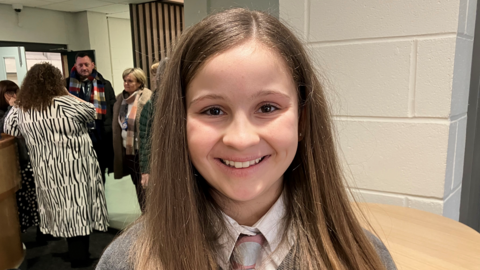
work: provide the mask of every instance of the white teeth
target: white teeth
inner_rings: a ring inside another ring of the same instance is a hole
[[[227,160],[223,160],[224,163],[229,166],[237,168],[247,168],[253,165],[258,164],[261,160],[261,158],[259,158],[254,160],[243,162],[236,162]]]

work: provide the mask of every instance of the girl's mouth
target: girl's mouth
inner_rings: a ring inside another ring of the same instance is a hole
[[[246,168],[257,165],[257,164],[262,162],[267,156],[263,156],[263,157],[256,159],[248,161],[242,162],[238,162],[221,159],[219,159],[222,163],[230,167],[239,169]]]

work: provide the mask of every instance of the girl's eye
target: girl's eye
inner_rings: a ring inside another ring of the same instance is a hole
[[[278,110],[278,108],[273,105],[269,104],[264,104],[266,105],[261,106],[259,110],[262,113],[271,113],[275,111],[276,110]]]
[[[224,114],[224,113],[220,108],[216,107],[213,107],[206,109],[203,113],[207,115],[216,116],[218,116]]]

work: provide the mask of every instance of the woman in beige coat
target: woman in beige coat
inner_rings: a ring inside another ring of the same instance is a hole
[[[143,212],[144,206],[144,192],[141,183],[141,174],[139,166],[139,158],[138,154],[139,144],[139,122],[141,113],[144,106],[150,98],[152,94],[151,90],[144,88],[147,80],[145,73],[140,68],[128,68],[123,72],[124,86],[124,91],[118,95],[114,105],[112,129],[113,133],[114,163],[114,175],[115,179],[119,179],[127,175],[130,175],[135,186],[138,200],[140,206]]]

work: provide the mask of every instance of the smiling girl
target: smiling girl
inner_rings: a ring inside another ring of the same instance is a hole
[[[388,251],[378,239],[361,228],[352,211],[336,155],[330,117],[324,93],[304,48],[294,35],[274,17],[260,12],[241,9],[233,9],[207,17],[187,31],[179,41],[165,72],[156,106],[152,144],[151,175],[145,213],[135,225],[109,246],[96,269],[354,269],[396,269]]]

